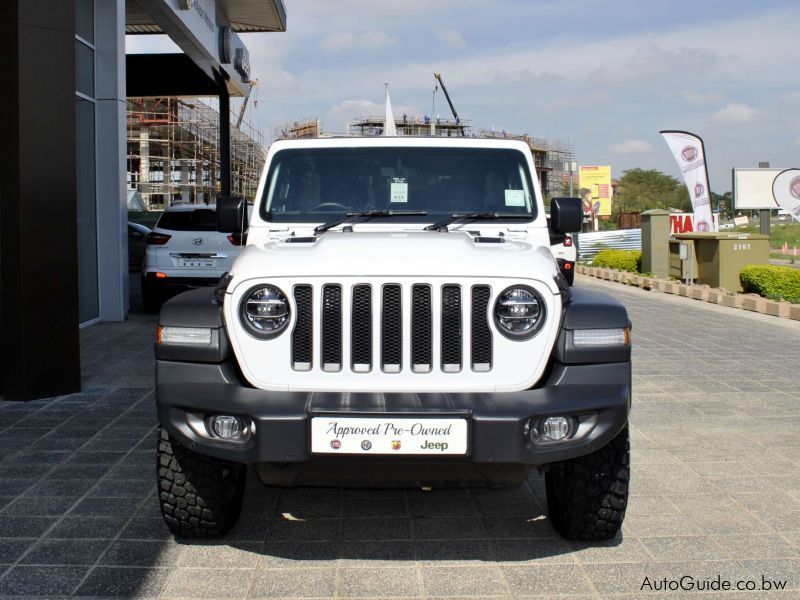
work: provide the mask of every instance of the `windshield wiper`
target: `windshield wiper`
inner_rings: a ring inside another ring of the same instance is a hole
[[[339,225],[353,222],[359,219],[367,220],[372,218],[381,217],[423,216],[427,215],[427,211],[407,210],[369,210],[371,211],[350,212],[346,213],[346,217],[317,226],[314,231],[315,234],[319,234]]]
[[[424,230],[441,230],[454,223],[468,220],[485,219],[524,219],[529,220],[533,218],[533,215],[529,214],[494,212],[472,212],[474,213],[452,214],[451,216],[434,223],[424,228]]]

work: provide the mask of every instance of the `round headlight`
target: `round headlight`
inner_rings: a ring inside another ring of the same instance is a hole
[[[507,337],[517,340],[525,340],[531,338],[541,329],[545,319],[545,305],[543,299],[533,288],[526,286],[514,286],[503,291],[498,298],[495,305],[495,320],[500,332]]]
[[[240,305],[240,319],[246,331],[255,337],[262,339],[267,339],[277,336],[287,327],[290,315],[288,302],[286,296],[277,288],[266,284],[249,289],[243,296]]]

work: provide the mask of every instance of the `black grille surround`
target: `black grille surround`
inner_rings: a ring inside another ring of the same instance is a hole
[[[372,286],[361,284],[353,286],[351,310],[351,368],[356,372],[369,372],[372,367],[373,344],[372,339],[373,330],[372,323],[373,316],[372,311]]]
[[[342,284],[322,283],[318,284],[297,283],[292,287],[297,316],[291,334],[291,354],[292,368],[297,371],[318,370],[329,373],[347,371],[358,374],[367,374],[376,368],[388,375],[406,372],[421,375],[430,373],[455,374],[467,368],[476,373],[487,373],[493,370],[494,332],[490,320],[495,318],[491,305],[494,296],[490,285],[478,283],[463,286],[456,283],[433,284],[425,283]]]
[[[293,292],[297,311],[296,323],[292,335],[292,365],[295,370],[308,371],[312,369],[313,322],[312,299],[313,294],[312,285],[295,285]]]
[[[484,285],[474,285],[472,289],[470,342],[471,346],[471,365],[473,370],[481,372],[491,370],[493,350],[491,330],[488,323],[489,315],[489,304],[491,297],[491,289]]]
[[[402,287],[398,284],[385,284],[382,289],[381,328],[381,367],[386,372],[393,373],[402,371]]]

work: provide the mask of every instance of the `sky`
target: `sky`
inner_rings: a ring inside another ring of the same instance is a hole
[[[320,118],[326,131],[342,132],[352,117],[383,114],[384,81],[388,81],[395,114],[431,115],[435,72],[440,72],[461,118],[475,126],[574,142],[579,165],[610,164],[615,178],[630,168],[657,169],[677,177],[681,175],[658,130],[668,129],[690,130],[704,138],[712,190],[723,193],[731,188],[731,167],[757,167],[760,161],[769,161],[772,167],[800,167],[800,2],[793,0],[483,0],[286,0],[287,32],[242,35],[250,51],[251,71],[258,84],[246,116],[270,138],[274,129],[297,119]],[[178,51],[165,36],[128,36],[127,52]],[[436,94],[436,110],[443,118],[451,115],[442,93]]]

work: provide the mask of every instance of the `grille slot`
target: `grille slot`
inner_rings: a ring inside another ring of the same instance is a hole
[[[354,372],[369,372],[372,367],[372,288],[368,285],[355,285],[353,289],[351,312],[351,328],[352,368]]]
[[[488,321],[488,309],[491,293],[489,286],[473,286],[472,291],[471,334],[471,364],[474,371],[483,372],[490,371],[492,364],[492,336]]]
[[[312,334],[313,330],[312,301],[312,287],[308,285],[296,285],[294,289],[294,296],[297,312],[295,327],[292,333],[292,365],[295,370],[308,371],[312,366]]]
[[[459,372],[462,364],[462,319],[461,288],[456,285],[444,285],[442,289],[441,312],[441,367],[443,372]]]
[[[386,284],[382,290],[381,327],[381,364],[384,371],[388,373],[400,373],[402,360],[402,313],[401,286],[396,284]]]
[[[342,362],[342,288],[338,285],[324,285],[322,292],[321,334],[322,340],[321,359],[323,371],[334,372],[341,370]]]
[[[411,362],[413,371],[419,373],[426,373],[431,371],[432,365],[432,308],[431,289],[429,285],[417,284],[412,286],[411,303]]]

